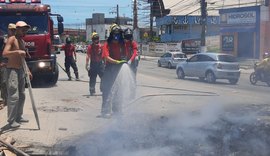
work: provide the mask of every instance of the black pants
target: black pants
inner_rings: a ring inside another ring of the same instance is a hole
[[[116,113],[121,112],[121,106],[115,101],[116,97],[113,97],[111,91],[112,93],[112,87],[114,83],[121,68],[121,65],[108,64],[110,65],[106,65],[103,77],[102,78],[101,84],[102,96],[102,105],[101,114],[105,114],[113,112]]]
[[[88,71],[88,75],[90,78],[89,85],[89,89],[90,93],[95,93],[95,89],[96,81],[97,76],[101,77],[99,78],[101,79],[104,73],[104,66],[103,62],[91,62],[90,65],[90,70]]]
[[[4,105],[7,105],[7,93],[6,78],[6,68],[4,67],[0,67],[0,80],[1,94],[1,98],[3,99],[4,103]]]
[[[122,113],[122,106],[123,104],[127,104],[131,100],[135,98],[136,92],[136,88],[135,75],[132,70],[128,66],[129,70],[122,70],[121,69],[123,65],[112,65],[110,64],[105,67],[104,75],[103,75],[101,84],[102,94],[102,108],[101,113],[103,114],[112,113],[117,114]]]
[[[73,57],[72,56],[69,56],[65,57],[65,69],[67,74],[69,78],[71,78],[70,71],[70,66],[73,68],[75,76],[77,77],[75,78],[79,78],[78,73],[78,69],[75,61]]]
[[[138,62],[139,64],[138,59],[134,59],[134,60],[131,64],[130,66],[135,75],[136,76],[138,64]]]

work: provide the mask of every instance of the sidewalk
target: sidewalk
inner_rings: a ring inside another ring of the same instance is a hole
[[[240,64],[241,73],[247,74],[251,74],[254,70],[254,65],[255,63],[261,61],[258,59],[251,59],[239,58],[238,60]]]

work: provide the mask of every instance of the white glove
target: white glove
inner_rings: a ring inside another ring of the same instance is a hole
[[[88,63],[85,65],[85,68],[88,72],[90,69],[90,67]]]
[[[131,60],[130,60],[126,63],[130,65],[132,62]]]

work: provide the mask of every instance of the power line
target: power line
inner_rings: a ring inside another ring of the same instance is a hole
[[[239,6],[239,3],[237,3],[225,5],[224,4],[223,2],[225,1],[225,0],[222,2],[217,0],[213,1],[211,1],[207,3],[211,6],[213,6],[216,2],[220,2],[223,3],[219,6],[209,7],[207,9],[208,11],[212,11],[224,8],[235,7]],[[178,10],[176,11],[170,13],[172,14],[177,14],[185,11],[193,7],[196,7],[196,5],[200,3],[198,2],[194,2],[194,1],[190,3],[185,5],[184,6],[184,7],[180,9],[182,10]],[[246,3],[240,3],[240,6],[255,5],[253,4],[257,5],[260,5],[260,3],[256,2],[248,2]],[[196,9],[191,11],[190,12],[185,14],[185,15],[189,15],[195,12],[201,10],[199,9],[201,7],[198,5],[199,8],[194,8]],[[178,7],[182,7],[184,5],[180,6]],[[182,2],[185,0],[180,1]]]
[[[195,12],[200,10],[200,6],[199,8],[194,10],[195,11],[192,11],[185,15],[186,16],[187,16]]]
[[[174,7],[181,3],[182,3],[186,0],[182,0],[173,5],[167,8],[169,9]]]
[[[188,9],[195,6],[195,5],[199,4],[199,2],[195,2],[194,4],[194,0],[193,2],[189,3],[190,4],[180,10],[178,10],[174,12],[171,13],[173,14],[178,13]]]
[[[225,5],[212,7],[209,8],[213,8],[217,10],[217,8],[221,9],[219,8],[230,7],[235,7],[239,6],[239,4],[231,4],[229,5]],[[256,4],[256,2],[251,2],[247,3],[241,3],[240,5],[247,5]]]
[[[171,13],[175,13],[173,14],[181,12],[193,7],[199,3],[197,2],[194,3],[194,1],[184,6],[181,10],[177,10],[177,11]]]
[[[144,27],[149,26],[150,17],[149,14],[150,16],[150,3],[149,5],[148,0],[138,0],[138,13],[139,25],[144,25]],[[145,22],[140,19],[147,20],[148,18],[148,23]],[[144,17],[148,15],[149,17]]]

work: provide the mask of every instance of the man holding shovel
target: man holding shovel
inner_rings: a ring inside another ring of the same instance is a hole
[[[8,58],[8,61],[6,65],[7,95],[8,122],[11,128],[15,128],[19,127],[21,122],[28,122],[28,120],[27,120],[22,117],[24,104],[25,102],[25,72],[23,68],[23,61],[21,60],[25,59],[26,53],[25,45],[24,42],[23,38],[26,34],[27,32],[30,28],[29,24],[28,26],[24,21],[18,21],[16,24],[16,35],[9,38],[8,39],[3,52],[3,56]],[[32,74],[30,72],[28,68],[27,68],[30,78],[32,78]]]

